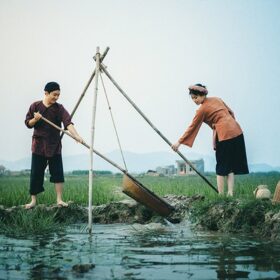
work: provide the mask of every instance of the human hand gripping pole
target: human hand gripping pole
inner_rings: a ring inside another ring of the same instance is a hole
[[[34,112],[34,117],[36,121],[39,121],[42,116],[39,111],[38,112]]]
[[[179,142],[174,143],[171,147],[175,152],[177,152],[179,148],[179,146],[182,144]]]

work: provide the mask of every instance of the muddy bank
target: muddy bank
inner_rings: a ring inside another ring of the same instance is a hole
[[[194,226],[200,229],[215,231],[238,233],[246,233],[255,234],[258,236],[276,240],[280,240],[280,206],[273,206],[270,201],[253,200],[251,201],[246,200],[242,201],[237,199],[219,199],[215,201],[204,201],[204,196],[196,195],[189,197],[172,195],[168,195],[163,198],[175,207],[175,211],[165,219],[175,224],[187,219],[191,220]],[[136,223],[144,224],[151,223],[166,223],[167,221],[155,213],[131,199],[127,199],[119,202],[113,202],[103,205],[93,207],[93,222],[102,224],[123,223],[127,223],[131,224]],[[26,210],[20,206],[8,208],[0,206],[0,221],[7,224],[16,215],[25,211],[38,211],[46,212],[53,216],[56,221],[63,223],[87,223],[88,219],[88,208],[71,202],[67,208],[54,206],[39,205],[30,210]]]
[[[237,233],[246,233],[253,234],[260,237],[268,238],[272,240],[280,240],[280,205],[272,205],[271,200],[244,200],[244,201],[236,199],[220,199],[214,202],[202,203],[198,206],[194,206],[191,210],[191,219],[198,228],[214,231]]]
[[[151,210],[131,199],[127,199],[98,206],[93,206],[93,222],[96,223],[106,224],[117,223],[142,223],[140,224],[155,222],[164,222],[164,219]],[[68,207],[59,207],[55,205],[47,206],[41,204],[32,209],[27,210],[22,207],[24,206],[17,206],[6,208],[0,205],[0,220],[4,221],[8,221],[15,215],[19,213],[31,211],[41,211],[46,212],[55,217],[56,220],[60,222],[77,223],[84,223],[88,221],[88,208],[70,202]],[[189,197],[183,196],[168,195],[163,198],[174,206],[175,210],[168,218],[169,221],[173,223],[180,223],[186,216],[191,206],[195,201],[199,201],[203,199],[203,197],[198,195]]]

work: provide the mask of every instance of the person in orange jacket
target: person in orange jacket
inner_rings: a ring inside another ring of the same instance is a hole
[[[189,87],[189,94],[196,105],[200,105],[192,122],[183,135],[179,139],[179,140],[171,146],[173,150],[177,151],[180,145],[183,144],[192,147],[194,141],[203,122],[210,126],[213,130],[213,146],[216,153],[216,168],[218,192],[222,195],[224,192],[224,181],[227,180],[228,192],[227,191],[228,196],[233,196],[234,182],[234,174],[249,174],[244,137],[242,130],[235,118],[233,111],[224,103],[222,99],[215,97],[207,97],[208,91],[205,85],[200,84],[196,84]]]

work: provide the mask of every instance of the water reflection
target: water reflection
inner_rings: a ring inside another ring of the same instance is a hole
[[[193,232],[188,224],[182,224],[174,226],[165,226],[156,224],[148,225],[94,225],[93,236],[81,230],[81,226],[72,226],[67,232],[44,236],[39,236],[23,239],[0,236],[0,279],[75,279],[79,277],[86,279],[223,279],[275,279],[280,278],[280,243],[255,240],[246,236],[231,236],[214,233]],[[85,273],[75,270],[73,265],[95,264],[94,268],[87,269]]]

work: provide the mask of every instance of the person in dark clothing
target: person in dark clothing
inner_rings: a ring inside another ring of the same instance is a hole
[[[57,197],[57,205],[62,206],[69,206],[62,199],[63,186],[64,180],[63,165],[61,153],[62,148],[60,135],[60,131],[54,128],[42,120],[41,117],[43,116],[61,128],[61,122],[67,130],[72,134],[76,141],[82,143],[83,140],[75,129],[69,114],[62,104],[56,103],[60,95],[60,87],[58,83],[54,82],[48,82],[45,87],[45,95],[43,100],[32,103],[26,115],[25,123],[28,128],[34,128],[32,139],[32,157],[30,181],[30,188],[31,202],[25,205],[26,209],[33,208],[36,204],[36,196],[40,193],[44,191],[43,183],[44,181],[44,173],[47,166],[49,164],[50,180],[55,186]]]

